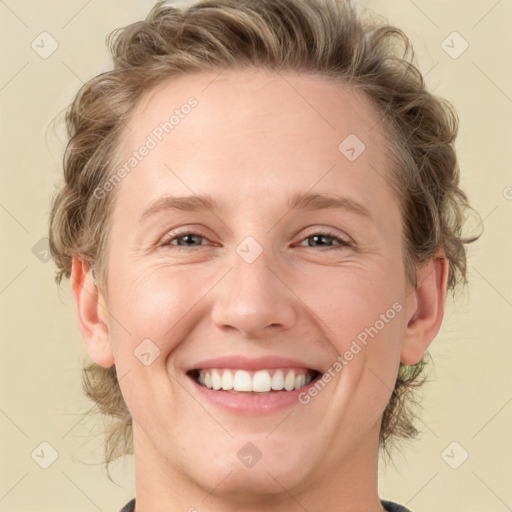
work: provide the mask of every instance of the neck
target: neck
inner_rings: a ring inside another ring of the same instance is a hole
[[[209,483],[200,482],[177,465],[171,456],[165,457],[157,452],[154,445],[141,428],[134,422],[134,434],[136,482],[136,512],[258,512],[262,510],[269,512],[295,512],[301,508],[307,510],[320,509],[325,512],[383,512],[377,491],[378,437],[380,424],[375,425],[368,435],[340,461],[339,454],[331,452],[324,457],[321,467],[315,466],[314,473],[297,470],[296,485],[286,488],[268,471],[260,469],[266,473],[256,486],[247,485],[251,475],[247,469],[237,465],[233,468],[228,467]],[[238,481],[245,484],[237,487]]]

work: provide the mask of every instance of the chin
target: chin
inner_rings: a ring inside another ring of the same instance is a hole
[[[221,474],[217,472],[208,474],[208,482],[203,483],[209,493],[211,489],[215,489],[213,494],[218,497],[225,496],[230,501],[243,503],[246,502],[255,502],[256,496],[262,507],[266,499],[275,506],[276,494],[281,494],[286,489],[295,488],[301,480],[302,476],[298,472],[296,467],[294,468],[289,465],[276,467],[266,466],[256,466],[249,468],[236,467]]]
[[[202,486],[209,491],[216,489],[214,495],[219,496],[225,494],[230,500],[243,501],[250,498],[253,502],[255,496],[264,501],[266,497],[275,501],[275,494],[283,492],[283,488],[290,489],[300,486],[300,482],[307,480],[311,469],[303,462],[310,460],[312,465],[314,460],[299,450],[295,450],[288,444],[282,443],[283,439],[276,435],[272,443],[259,437],[254,439],[254,443],[250,440],[252,436],[244,436],[243,442],[240,438],[235,439],[236,449],[226,453],[219,453],[205,457],[201,467],[196,468],[198,472],[193,478]],[[273,451],[272,446],[281,446]],[[205,466],[210,467],[205,472]],[[257,443],[261,449],[256,448]]]

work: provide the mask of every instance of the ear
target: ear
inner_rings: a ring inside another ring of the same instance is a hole
[[[417,273],[417,286],[410,294],[406,313],[409,320],[406,330],[401,350],[401,363],[408,365],[413,365],[419,362],[439,331],[443,317],[446,297],[449,263],[443,250],[439,249],[433,257],[421,267]]]
[[[108,315],[103,298],[100,293],[97,286],[88,263],[74,256],[72,263],[71,275],[72,285],[72,292],[79,323],[80,332],[85,342],[88,354],[92,361],[104,367],[110,367],[115,363],[110,344],[108,324],[107,319]]]

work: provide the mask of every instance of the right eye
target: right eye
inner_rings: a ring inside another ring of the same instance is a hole
[[[178,250],[186,249],[188,247],[194,248],[195,247],[199,247],[204,244],[194,245],[185,243],[183,246],[178,243],[182,240],[190,242],[199,239],[207,239],[201,233],[189,231],[184,231],[179,233],[174,233],[170,236],[164,239],[164,240],[160,245],[160,247],[169,247],[169,246],[178,248]],[[177,243],[172,243],[177,240]]]

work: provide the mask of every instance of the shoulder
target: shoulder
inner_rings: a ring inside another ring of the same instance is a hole
[[[121,512],[133,512],[133,511],[135,507],[135,498],[134,498],[127,503],[126,503],[120,511]]]
[[[387,512],[411,512],[411,511],[403,506],[390,501],[382,500],[380,501]]]

